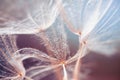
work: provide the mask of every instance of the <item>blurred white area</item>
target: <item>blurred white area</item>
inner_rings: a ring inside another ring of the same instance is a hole
[[[72,28],[70,30],[74,33],[79,35],[80,39],[80,43],[84,42],[85,40],[86,44],[85,45],[87,49],[94,51],[100,52],[106,55],[110,55],[116,52],[118,48],[118,46],[120,43],[120,36],[119,38],[120,28],[120,9],[119,0],[68,0],[64,1],[65,5],[62,14],[65,16],[63,17],[67,23],[65,24],[68,24],[68,28]],[[70,24],[72,25],[69,25]]]
[[[0,34],[29,34],[36,33],[42,30],[44,30],[51,26],[54,22],[59,12],[58,9],[59,9],[59,5],[60,1],[50,0],[31,0],[27,1],[23,0],[15,1],[17,0],[0,0]]]

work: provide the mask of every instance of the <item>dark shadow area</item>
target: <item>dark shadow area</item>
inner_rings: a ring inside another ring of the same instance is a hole
[[[120,54],[118,53],[117,53],[112,56],[106,56],[99,53],[97,53],[90,51],[86,56],[82,58],[81,65],[80,74],[84,76],[81,77],[81,80],[120,80]]]

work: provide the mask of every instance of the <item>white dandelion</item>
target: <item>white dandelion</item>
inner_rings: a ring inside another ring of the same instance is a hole
[[[0,80],[19,80],[23,79],[23,77],[25,74],[25,70],[23,66],[19,60],[14,56],[14,52],[17,51],[17,48],[15,44],[16,44],[15,41],[15,36],[11,36],[11,37],[6,35],[2,35],[1,37],[0,35]]]
[[[106,1],[102,0],[71,0],[64,2],[65,6],[61,5],[61,18],[62,16],[64,20],[67,25],[67,26],[71,31],[79,36],[80,50],[78,51],[79,55],[78,61],[76,62],[75,73],[74,71],[75,80],[79,80],[78,77],[79,72],[78,71],[80,64],[79,64],[81,57],[85,55],[86,54],[85,49],[90,49],[88,50],[96,51],[102,53],[104,53],[104,55],[108,55],[106,56],[113,54],[116,50],[120,43],[120,38],[118,35],[120,31],[119,26],[120,26],[119,21],[120,23],[120,18],[119,20],[120,15],[119,11],[120,11],[119,1],[107,0]],[[78,55],[77,53],[76,55]]]
[[[70,80],[74,79],[72,78],[74,66],[75,61],[77,60],[78,56],[71,56],[70,53],[71,55],[69,48],[69,46],[67,42],[67,38],[64,27],[65,26],[61,20],[57,19],[56,24],[55,22],[48,31],[45,31],[35,34],[37,38],[35,38],[41,41],[39,42],[43,42],[44,46],[45,46],[47,51],[46,52],[46,53],[36,49],[30,48],[23,48],[19,50],[15,53],[17,57],[18,54],[21,61],[22,59],[22,61],[28,58],[31,58],[32,57],[41,61],[37,66],[33,66],[27,69],[26,72],[26,76],[30,78],[30,79],[37,80],[39,79],[40,80],[53,72],[54,72],[57,80]],[[72,59],[70,58],[74,57],[74,59]]]
[[[1,0],[0,3],[1,3],[0,8],[0,33],[3,34],[29,34],[36,33],[42,30],[44,30],[51,26],[54,22],[59,13],[59,3],[61,2],[54,0],[31,0],[27,1],[23,0],[18,1],[14,0]]]

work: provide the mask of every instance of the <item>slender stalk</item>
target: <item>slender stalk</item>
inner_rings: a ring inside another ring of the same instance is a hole
[[[64,75],[63,80],[68,80],[67,72],[64,64],[62,64],[63,70]]]
[[[79,36],[79,42],[80,40],[79,44],[80,42],[80,48],[78,52],[79,54],[79,56],[76,63],[73,75],[73,80],[79,80],[79,74],[80,64],[82,63],[80,63],[82,55],[83,55],[83,52],[85,45],[81,40]]]
[[[34,80],[32,78],[25,76],[25,80]]]

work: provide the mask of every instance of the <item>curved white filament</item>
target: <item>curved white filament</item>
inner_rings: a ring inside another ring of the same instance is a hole
[[[62,64],[63,70],[63,75],[64,73],[63,80],[68,80],[68,77],[66,69],[64,64]]]

